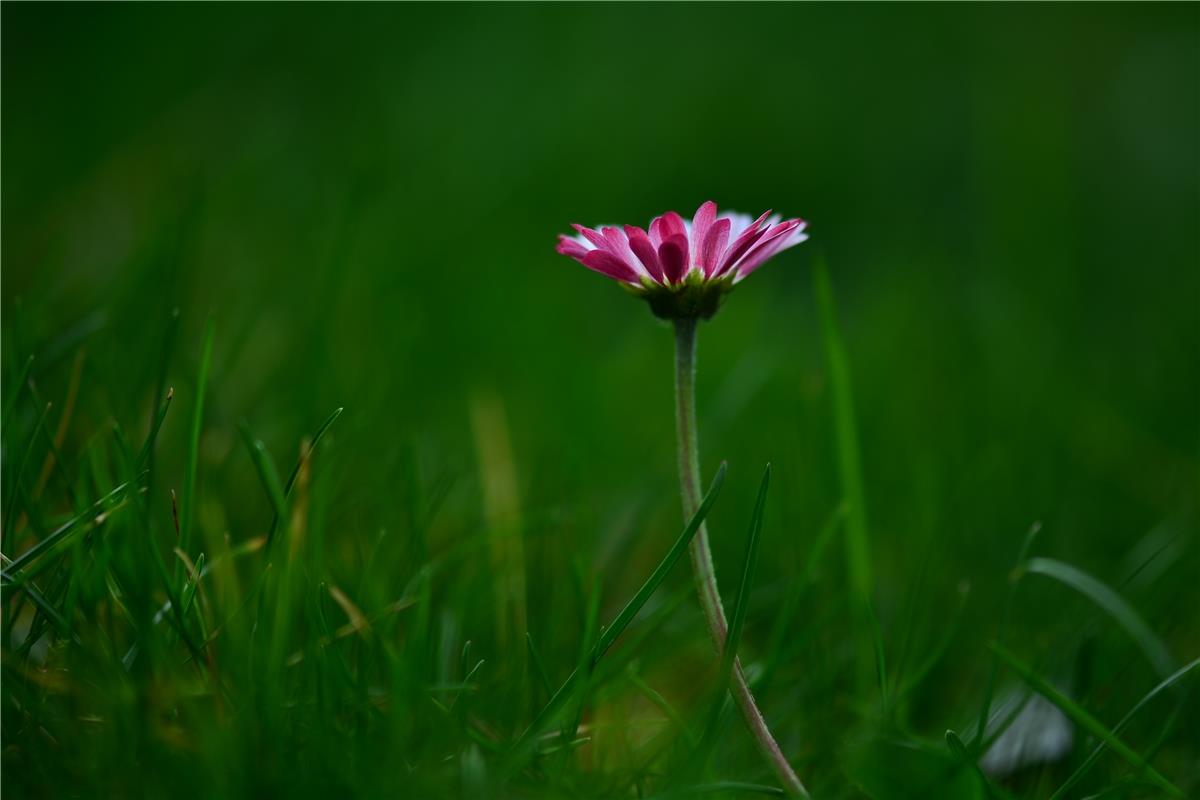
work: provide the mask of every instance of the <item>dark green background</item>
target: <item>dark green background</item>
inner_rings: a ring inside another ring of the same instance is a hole
[[[200,525],[242,539],[260,531],[269,512],[235,428],[244,418],[284,464],[332,407],[345,406],[324,461],[330,580],[351,583],[381,529],[403,531],[406,476],[417,461],[424,482],[454,481],[427,546],[437,554],[483,535],[472,404],[500,402],[506,413],[528,563],[531,630],[558,662],[577,651],[579,606],[569,566],[602,576],[605,609],[615,612],[677,532],[669,330],[614,285],[552,251],[569,222],[642,224],[668,208],[689,215],[703,199],[755,214],[768,207],[810,220],[811,239],[756,273],[700,331],[699,410],[704,468],[729,460],[730,484],[711,518],[718,570],[731,592],[754,492],[765,461],[775,470],[747,648],[761,647],[774,608],[839,497],[830,398],[810,273],[818,253],[830,264],[855,388],[878,611],[888,646],[937,640],[964,581],[971,586],[964,632],[912,711],[917,730],[935,737],[976,714],[1007,576],[1026,528],[1042,521],[1036,552],[1076,564],[1124,591],[1183,663],[1198,650],[1197,456],[1200,449],[1200,16],[1195,5],[786,5],[94,6],[5,4],[3,11],[3,336],[5,391],[30,352],[44,396],[61,396],[76,351],[87,352],[81,400],[65,451],[77,452],[112,420],[144,436],[169,312],[180,308],[181,328],[169,374],[180,404],[165,426],[159,481],[178,486],[202,326],[211,311],[217,332],[200,465]],[[838,746],[853,726],[813,703],[838,704],[836,668],[823,684],[804,684],[817,659],[853,660],[840,545],[830,550],[802,612],[810,626],[787,667],[789,679],[770,696],[791,751]],[[1009,638],[1032,660],[1061,666],[1074,656],[1055,647],[1096,611],[1060,586],[1031,582]],[[440,596],[441,606],[494,662],[484,552]],[[1112,719],[1154,683],[1132,645],[1107,623],[1095,686],[1130,686],[1103,715]],[[382,564],[397,595],[421,567],[402,535]],[[1175,547],[1156,579],[1125,584],[1142,548]],[[705,639],[692,603],[673,639],[703,665]]]

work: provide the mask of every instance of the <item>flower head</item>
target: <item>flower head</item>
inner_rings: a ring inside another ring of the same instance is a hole
[[[770,216],[769,210],[756,219],[732,211],[718,214],[716,204],[710,200],[701,205],[690,222],[673,211],[653,219],[647,231],[635,226],[599,226],[597,230],[573,224],[578,236],[560,235],[557,250],[589,268],[616,280],[632,292],[645,297],[656,315],[668,319],[687,317],[709,318],[715,313],[724,294],[777,253],[807,239],[805,221],[798,219],[781,220],[778,215]]]

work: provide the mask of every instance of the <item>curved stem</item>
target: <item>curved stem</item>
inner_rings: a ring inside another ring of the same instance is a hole
[[[698,441],[695,408],[695,360],[697,319],[679,319],[675,321],[676,343],[676,369],[675,376],[677,447],[682,501],[685,518],[689,518],[696,512],[702,497],[699,466]],[[793,796],[808,797],[808,793],[782,753],[756,704],[747,682],[739,660],[735,660],[730,689],[756,745],[773,769],[786,791]],[[719,592],[705,525],[703,523],[689,546],[696,587],[715,649],[720,653],[724,647],[728,627]]]

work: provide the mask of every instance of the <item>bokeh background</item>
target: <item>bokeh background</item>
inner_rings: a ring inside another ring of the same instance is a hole
[[[582,587],[598,578],[606,614],[616,610],[653,566],[680,525],[674,467],[670,330],[611,283],[553,252],[568,223],[641,223],[670,208],[688,215],[705,199],[754,214],[769,207],[810,220],[811,240],[757,272],[700,331],[699,407],[704,469],[729,460],[730,481],[711,519],[718,571],[732,592],[758,477],[768,460],[775,470],[746,648],[763,651],[776,610],[843,494],[837,475],[829,379],[813,288],[814,259],[828,262],[854,386],[878,618],[889,657],[910,660],[939,641],[969,594],[948,655],[912,699],[912,728],[935,738],[976,714],[1012,565],[1027,528],[1042,523],[1035,551],[1076,565],[1120,589],[1183,663],[1200,649],[1196,505],[1200,435],[1200,19],[1196,5],[706,5],[103,6],[6,4],[3,9],[3,351],[6,400],[28,354],[43,396],[62,397],[78,358],[84,377],[64,453],[79,453],[114,422],[143,437],[165,348],[178,404],[164,426],[156,480],[173,487],[182,479],[187,416],[207,318],[216,331],[199,466],[198,530],[236,542],[261,531],[271,514],[236,428],[243,419],[285,466],[333,407],[345,407],[314,467],[323,483],[323,580],[362,587],[364,607],[395,600],[431,557],[460,554],[433,594],[446,648],[467,639],[496,666],[494,708],[518,702],[507,690],[523,621],[551,662],[570,665],[579,646]],[[857,658],[840,543],[824,552],[781,669],[764,699],[787,747],[826,793],[848,791],[829,754],[854,737],[863,704],[847,689],[844,666]],[[1078,630],[1096,609],[1058,584],[1031,579],[1019,596],[1008,641],[1054,675],[1077,669]],[[1113,719],[1155,683],[1138,651],[1102,614],[1092,633],[1091,698]],[[698,611],[690,598],[648,656],[665,693],[687,707],[680,671],[704,669],[710,658]],[[498,525],[519,532],[528,598],[508,632],[495,619],[487,533]],[[413,535],[413,486],[446,499],[421,536]],[[1195,775],[1195,722],[1167,749]],[[743,741],[728,756],[729,771],[762,774]],[[164,526],[171,511],[161,497],[150,504]]]

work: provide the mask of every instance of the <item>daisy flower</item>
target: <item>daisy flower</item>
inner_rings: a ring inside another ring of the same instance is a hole
[[[728,291],[776,254],[807,239],[806,222],[800,218],[784,220],[768,211],[757,218],[735,212],[719,213],[716,203],[709,201],[702,204],[689,222],[673,211],[654,218],[646,230],[632,225],[590,228],[575,224],[576,236],[560,235],[557,251],[572,258],[592,270],[616,280],[632,292],[646,298],[657,315],[666,319],[711,317]]]
[[[577,236],[560,235],[557,251],[618,282],[629,291],[645,298],[658,317],[672,321],[676,340],[675,375],[677,455],[684,519],[693,521],[700,512],[702,499],[695,391],[697,329],[700,321],[711,317],[732,288],[776,254],[807,239],[803,219],[784,220],[767,212],[755,219],[736,213],[719,214],[715,202],[703,203],[689,222],[673,211],[653,219],[647,231],[635,226],[600,226],[595,229],[574,224]],[[808,793],[766,724],[739,660],[733,656],[729,688],[756,745],[789,796],[808,798]],[[729,625],[721,600],[705,523],[701,516],[689,545],[699,599],[718,658],[724,659]]]

